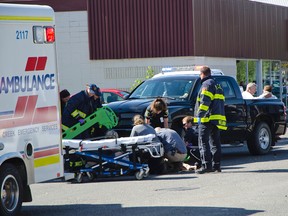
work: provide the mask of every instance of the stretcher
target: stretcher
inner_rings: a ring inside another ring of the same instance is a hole
[[[164,151],[163,144],[155,139],[155,134],[149,134],[144,136],[130,137],[114,138],[100,137],[93,139],[86,140],[68,139],[64,139],[62,142],[64,152],[65,166],[65,172],[74,173],[76,181],[80,183],[85,178],[90,181],[98,177],[109,177],[127,175],[135,175],[136,179],[140,180],[149,175],[149,167],[145,160],[147,157],[159,158],[164,155]]]
[[[116,115],[113,110],[109,107],[108,106],[104,106],[100,108],[99,108],[93,113],[84,119],[84,123],[82,124],[78,123],[73,126],[69,128],[66,126],[62,124],[62,138],[65,139],[72,139],[83,132],[84,131],[88,129],[97,123],[100,127],[104,126],[108,129],[112,129],[114,127],[118,124],[118,119]]]

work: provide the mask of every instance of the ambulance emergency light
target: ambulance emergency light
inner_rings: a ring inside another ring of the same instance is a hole
[[[49,43],[54,43],[55,41],[55,31],[54,27],[48,26],[33,26],[33,39],[34,43],[38,44]]]

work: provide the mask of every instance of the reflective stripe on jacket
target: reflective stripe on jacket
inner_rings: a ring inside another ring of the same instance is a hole
[[[80,118],[84,119],[86,116],[86,114],[77,109],[75,110],[71,113],[71,116],[74,118]]]
[[[94,98],[89,96],[86,92],[87,91],[82,91],[72,96],[68,101],[65,108],[64,109],[62,117],[62,124],[68,127],[70,127],[74,125],[79,122],[78,121],[79,119],[83,119],[87,117],[97,110],[97,108],[102,107],[100,100],[94,100]]]
[[[224,103],[225,99],[221,85],[217,83],[216,82],[211,76],[209,76],[201,80],[202,85],[197,97],[197,99],[195,107],[195,117],[201,118],[200,119],[200,123],[205,123],[209,122],[215,125],[220,129],[222,130],[226,130],[227,129],[226,124],[226,119],[224,107]],[[198,119],[194,117],[194,122],[198,124]]]

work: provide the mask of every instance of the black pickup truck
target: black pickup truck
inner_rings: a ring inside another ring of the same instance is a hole
[[[227,131],[221,131],[221,140],[223,144],[232,144],[247,143],[248,147],[250,153],[255,155],[267,153],[281,135],[285,134],[286,130],[286,109],[284,105],[280,100],[274,99],[262,99],[244,100],[239,87],[236,81],[233,77],[222,75],[217,75],[213,78],[223,87],[225,98],[225,111],[228,127]],[[129,95],[127,99],[123,101],[113,102],[107,105],[115,112],[119,119],[119,122],[115,129],[120,136],[129,136],[132,126],[132,119],[135,114],[139,114],[143,115],[147,107],[155,98],[160,97],[166,99],[169,111],[169,126],[181,135],[183,128],[181,119],[187,115],[194,115],[194,108],[197,95],[201,85],[199,75],[195,75],[181,72],[177,73],[159,73],[152,78],[144,82],[140,85]]]

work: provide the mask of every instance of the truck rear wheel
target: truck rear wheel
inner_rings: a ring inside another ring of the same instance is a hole
[[[21,208],[23,199],[23,187],[20,175],[16,168],[11,164],[3,164],[0,169],[0,176],[1,188],[0,190],[1,194],[0,211],[0,215],[3,216],[12,216],[17,215]]]
[[[247,142],[248,147],[249,151],[252,155],[260,155],[265,154],[269,152],[272,144],[272,136],[271,131],[268,125],[264,122],[260,122],[256,127],[251,137]]]

